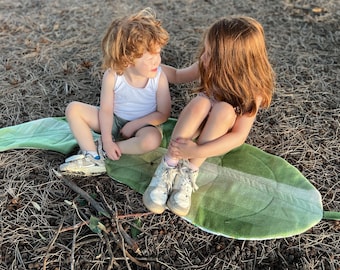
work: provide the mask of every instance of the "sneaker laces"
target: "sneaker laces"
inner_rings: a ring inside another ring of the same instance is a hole
[[[173,181],[171,181],[172,177],[171,176],[171,170],[175,169],[176,168],[166,167],[165,168],[161,175],[159,183],[163,183],[168,192],[172,189],[173,183]]]
[[[184,159],[179,169],[179,172],[182,177],[183,182],[182,180],[181,186],[185,186],[187,189],[188,185],[192,188],[192,191],[196,191],[199,188],[197,184],[196,183],[196,178],[198,178],[194,176],[194,174],[193,170],[189,168],[188,163],[189,161]]]
[[[102,157],[98,156],[99,158],[98,160],[97,157],[93,157],[91,154],[86,151],[85,151],[84,155],[84,159],[89,161],[93,163],[98,166],[101,166],[103,164],[103,160]]]

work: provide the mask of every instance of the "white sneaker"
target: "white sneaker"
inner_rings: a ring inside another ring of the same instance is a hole
[[[60,165],[59,169],[62,173],[66,174],[77,175],[92,176],[104,174],[106,172],[105,161],[105,152],[103,151],[101,138],[95,141],[97,147],[97,151],[99,155],[95,157],[88,153],[82,153],[75,155],[67,158],[64,163]]]
[[[178,167],[171,167],[167,165],[163,157],[162,161],[157,168],[151,181],[148,187],[143,195],[143,202],[146,207],[151,211],[157,214],[161,214],[165,210],[169,192],[170,192],[175,178],[178,172]]]
[[[175,214],[179,216],[186,216],[190,210],[191,204],[191,194],[199,188],[196,184],[196,180],[198,175],[198,171],[193,171],[187,167],[185,161],[180,168],[179,173],[175,180],[172,190],[172,192],[167,202],[168,208]]]
[[[66,159],[64,163],[60,165],[59,169],[62,173],[67,174],[90,176],[93,176],[102,174],[106,172],[105,163],[104,159],[101,159],[98,155],[99,159],[94,158],[91,154],[84,154],[86,155],[82,154],[74,155]]]

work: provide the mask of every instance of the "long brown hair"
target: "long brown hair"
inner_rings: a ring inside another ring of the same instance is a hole
[[[201,80],[200,84],[196,90],[199,92],[205,92],[208,96],[220,101],[224,101],[239,109],[240,114],[246,113],[255,114],[257,110],[256,99],[260,96],[262,100],[261,107],[268,107],[270,104],[274,87],[274,73],[268,59],[263,28],[260,23],[253,19],[248,17],[231,17],[219,20],[210,27],[205,34],[204,40],[210,48],[210,60],[205,66],[200,59],[199,63]],[[204,52],[204,45],[200,53],[200,58]]]
[[[151,53],[155,52],[157,46],[164,47],[167,43],[169,38],[169,34],[162,26],[160,21],[156,19],[154,12],[151,8],[147,8],[139,12],[128,17],[125,17],[113,20],[106,33],[102,41],[101,48],[102,46],[103,59],[102,68],[105,69],[111,68],[119,74],[122,74],[129,65],[134,63],[134,60],[141,57],[147,51]]]

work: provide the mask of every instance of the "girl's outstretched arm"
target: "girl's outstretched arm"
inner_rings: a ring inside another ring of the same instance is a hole
[[[181,83],[186,83],[194,81],[198,79],[199,77],[199,71],[198,62],[195,62],[195,63],[188,67],[180,69],[177,69],[173,67],[167,65],[161,64],[162,69],[163,71],[166,75],[169,82],[170,83],[176,84]]]

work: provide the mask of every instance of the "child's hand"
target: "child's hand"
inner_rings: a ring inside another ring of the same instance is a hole
[[[107,157],[108,158],[112,160],[119,160],[119,159],[121,155],[121,151],[118,145],[114,142],[106,143],[103,147]]]
[[[193,141],[190,139],[177,138],[179,139],[173,140],[171,141],[168,150],[170,151],[170,155],[175,158],[180,159],[186,159],[195,158],[195,154],[197,151],[197,144]]]
[[[123,127],[120,132],[123,138],[127,139],[132,137],[136,132],[137,130],[136,126],[135,126],[133,121],[126,123]]]

